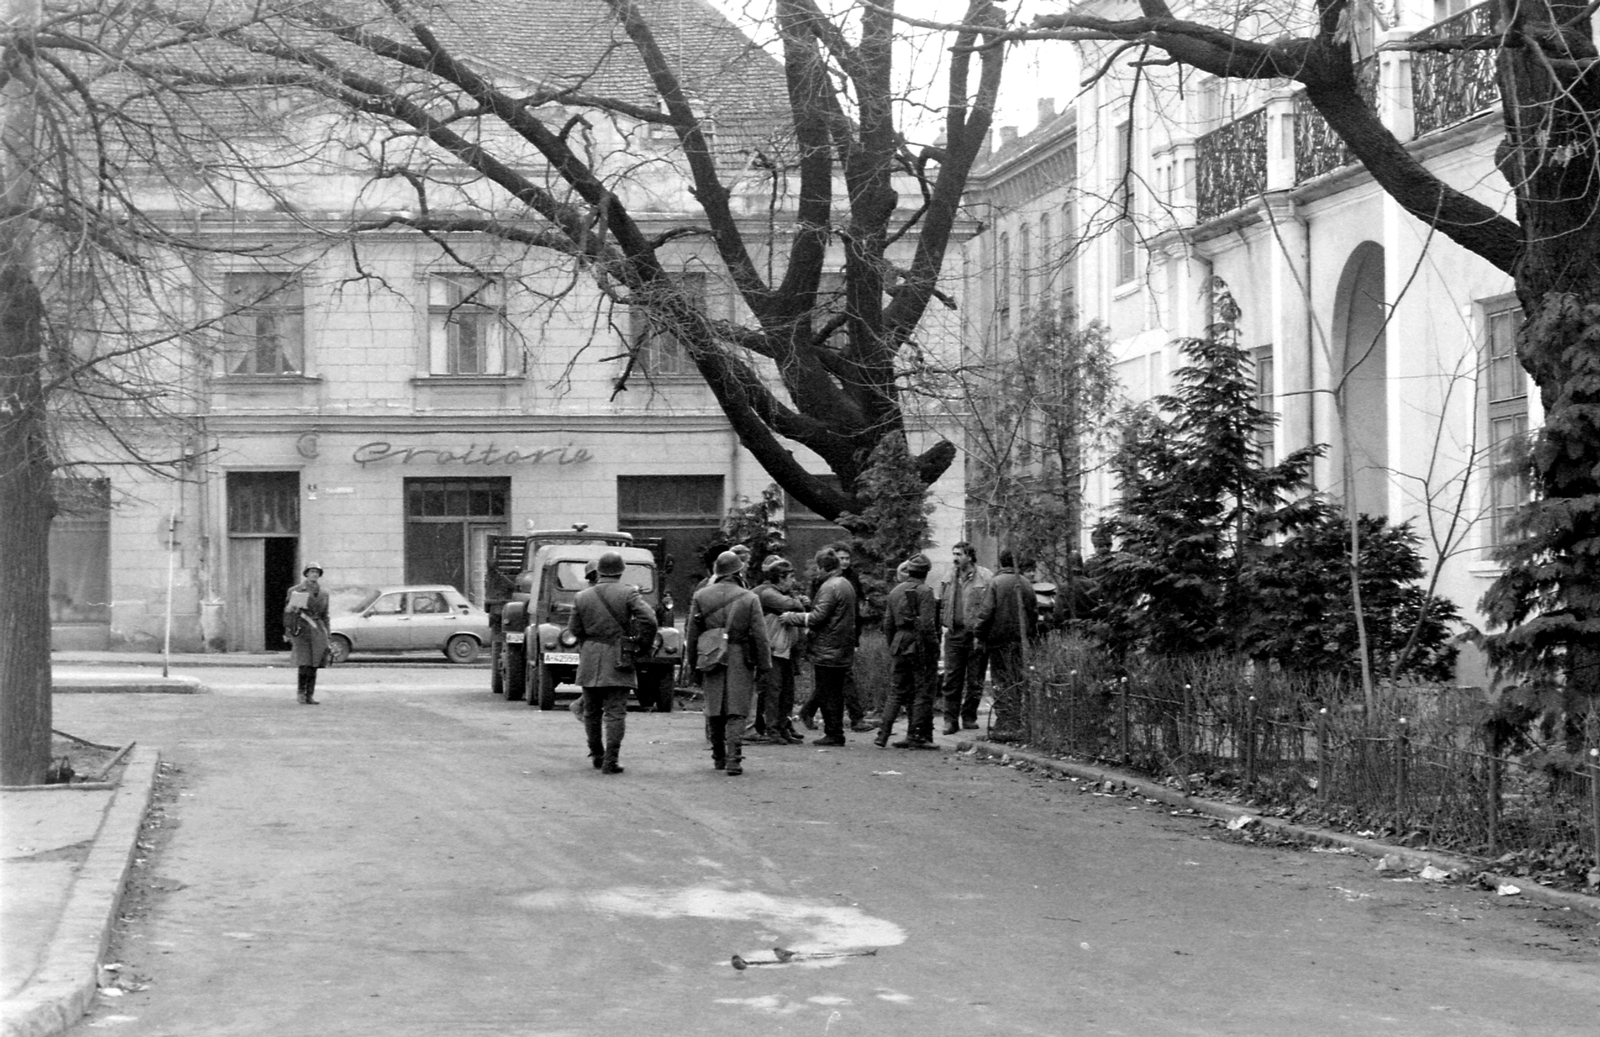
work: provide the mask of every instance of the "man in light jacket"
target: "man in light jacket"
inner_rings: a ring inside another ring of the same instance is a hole
[[[702,686],[711,737],[714,767],[733,777],[742,774],[742,750],[747,718],[755,705],[761,680],[773,667],[761,605],[755,593],[745,588],[740,577],[745,567],[738,554],[730,551],[720,554],[714,564],[712,583],[693,594],[686,632],[686,661],[692,681]],[[725,641],[724,656],[719,666],[705,669],[702,664],[701,635],[720,630]]]
[[[804,627],[808,633],[808,655],[813,665],[815,692],[824,722],[824,736],[813,740],[813,745],[842,746],[846,744],[843,727],[845,682],[853,664],[857,640],[857,603],[854,588],[839,572],[840,562],[831,550],[824,549],[816,554],[814,564],[824,578],[818,589],[812,612],[786,614],[779,619],[783,624]]]
[[[637,587],[619,582],[626,566],[620,553],[606,550],[597,561],[597,584],[578,593],[567,629],[579,643],[578,683],[582,688],[584,721],[591,764],[605,774],[624,773],[618,760],[625,731],[628,692],[637,688],[637,676],[630,657],[625,657],[624,642],[649,645],[657,632],[655,615]]]

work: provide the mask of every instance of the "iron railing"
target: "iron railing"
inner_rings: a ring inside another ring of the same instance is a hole
[[[1267,113],[1265,108],[1260,108],[1199,138],[1196,143],[1197,171],[1197,216],[1202,222],[1238,208],[1259,195],[1267,187]]]
[[[1415,135],[1420,136],[1466,120],[1498,104],[1500,100],[1496,50],[1460,50],[1438,52],[1418,51],[1411,56],[1411,72]],[[1431,42],[1443,40],[1481,40],[1499,37],[1497,4],[1481,3],[1411,36],[1412,42]]]
[[[1298,184],[1353,163],[1355,158],[1338,134],[1331,128],[1307,99],[1303,91],[1294,98],[1295,179]],[[1376,108],[1379,68],[1375,56],[1358,61],[1354,70],[1358,92],[1370,107]]]

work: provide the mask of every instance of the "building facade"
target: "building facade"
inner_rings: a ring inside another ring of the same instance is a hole
[[[209,210],[173,210],[216,247],[189,270],[193,329],[163,362],[175,401],[170,420],[128,430],[150,456],[185,456],[189,462],[159,474],[122,464],[116,447],[63,428],[72,474],[57,483],[68,506],[52,528],[52,614],[56,647],[126,647],[257,651],[283,648],[280,616],[285,593],[309,562],[323,566],[336,609],[375,584],[450,583],[480,601],[488,535],[581,524],[661,539],[673,568],[667,582],[681,615],[728,509],[759,500],[772,481],[745,449],[677,340],[565,257],[489,235],[378,229],[353,237],[336,232],[357,208],[378,215],[407,204],[404,193],[385,194],[359,162],[323,166],[294,185],[292,206],[263,195]],[[733,170],[731,206],[772,256],[784,255],[788,222],[774,220],[775,183],[740,147],[761,97],[784,109],[782,69],[736,34],[695,30],[711,16],[705,4],[673,0],[687,12],[674,23],[699,62],[720,71],[747,63],[743,82],[720,87],[743,104],[744,120],[719,123],[718,159]],[[649,234],[672,236],[695,218],[675,139],[653,125],[614,118],[589,126],[591,155],[621,171],[616,187]],[[627,41],[585,5],[538,0],[542,24],[529,46],[544,55],[563,46],[591,75]],[[686,235],[663,251],[669,271],[713,317],[748,318],[704,235]],[[789,501],[781,516],[795,562],[843,531]],[[529,27],[522,21],[476,51],[493,74],[504,77]],[[938,440],[937,422],[911,414],[907,425],[914,452]],[[959,490],[933,520],[947,542],[959,536]],[[476,200],[504,219],[506,199]],[[814,472],[826,468],[798,446],[794,453]],[[959,487],[959,465],[944,481]]]
[[[1041,295],[1073,305],[1078,320],[1109,325],[1121,390],[1132,404],[1167,390],[1182,338],[1202,335],[1212,320],[1213,288],[1223,284],[1240,307],[1239,329],[1255,360],[1259,403],[1280,420],[1265,449],[1269,459],[1312,444],[1328,445],[1315,473],[1316,489],[1360,512],[1412,524],[1440,578],[1436,589],[1478,624],[1477,604],[1499,569],[1491,556],[1508,516],[1529,494],[1523,477],[1496,466],[1542,414],[1512,348],[1518,313],[1509,277],[1409,216],[1377,186],[1296,89],[1147,66],[1137,72],[1113,67],[1062,111],[1042,102],[1038,126],[1025,135],[1004,131],[971,196],[985,230],[968,246],[967,265],[982,313],[964,337],[968,353],[1004,348]],[[1493,52],[1426,53],[1378,49],[1383,42],[1493,33],[1494,9],[1402,1],[1391,13],[1395,29],[1357,25],[1358,76],[1384,122],[1427,169],[1504,213],[1513,207],[1511,191],[1493,163],[1501,129]],[[1090,465],[1083,481],[1086,530],[1116,494],[1110,471]],[[1098,68],[1110,51],[1089,43],[1079,52],[1082,68]],[[1463,654],[1463,680],[1481,681],[1481,664],[1470,651]]]

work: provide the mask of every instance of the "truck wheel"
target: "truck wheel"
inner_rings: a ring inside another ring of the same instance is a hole
[[[526,657],[521,646],[507,645],[502,649],[505,665],[503,684],[506,701],[521,701],[525,696],[526,666]]]
[[[554,674],[549,667],[540,664],[537,668],[537,702],[540,709],[546,711],[552,710],[556,703],[556,686],[557,682]]]
[[[503,672],[501,668],[503,664],[502,657],[502,647],[500,642],[496,641],[491,643],[490,650],[491,692],[495,695],[502,695],[504,691]]]
[[[657,712],[671,712],[673,707],[673,669],[669,667],[652,666],[647,668],[641,672],[640,702],[642,707]]]

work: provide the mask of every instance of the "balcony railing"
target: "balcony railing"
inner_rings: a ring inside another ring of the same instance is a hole
[[[1462,122],[1498,105],[1500,98],[1494,49],[1412,53],[1411,80],[1415,137]],[[1202,223],[1241,206],[1267,188],[1267,115],[1263,107],[1197,139],[1197,216]],[[1300,92],[1293,99],[1295,184],[1302,183],[1354,163],[1354,155]],[[1415,41],[1488,39],[1498,34],[1496,5],[1487,2],[1414,34]],[[1375,56],[1360,61],[1354,69],[1359,93],[1376,109],[1380,67]]]
[[[1267,111],[1262,107],[1201,137],[1196,141],[1197,169],[1197,216],[1203,222],[1239,207],[1260,194],[1267,186]]]
[[[1338,134],[1331,128],[1301,92],[1295,96],[1295,181],[1300,183],[1353,163],[1354,157]],[[1375,56],[1357,62],[1354,71],[1358,92],[1370,107],[1376,108],[1379,67]]]
[[[1495,49],[1471,51],[1417,52],[1411,56],[1411,72],[1415,135],[1420,136],[1463,121],[1498,104],[1500,96]],[[1491,2],[1481,4],[1414,34],[1411,39],[1415,42],[1499,36],[1497,4]]]

